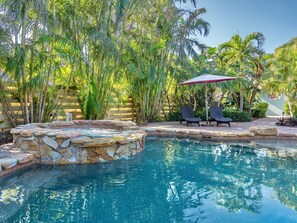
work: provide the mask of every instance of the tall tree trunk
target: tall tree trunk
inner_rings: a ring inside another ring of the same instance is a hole
[[[32,41],[30,49],[30,56],[29,73],[29,84],[32,80],[33,76],[33,72],[34,54],[34,46],[37,34],[38,24],[38,14],[34,24],[33,32]],[[31,122],[34,122],[34,104],[33,91],[30,83],[29,88],[29,94],[30,112],[30,118]]]
[[[21,27],[22,31],[21,36],[21,43],[22,55],[23,59],[21,67],[22,83],[25,108],[25,118],[26,123],[30,123],[29,115],[28,102],[28,97],[26,85],[26,67],[25,69],[26,63],[26,45],[25,41],[26,29],[25,21],[26,17],[26,9],[24,4],[22,10],[23,12],[21,20]]]
[[[253,90],[252,89],[250,98],[249,103],[249,112],[251,112],[252,106],[255,99],[257,93],[256,90]]]
[[[243,93],[244,95],[242,83],[240,83],[240,111],[243,111],[243,106],[244,96]]]
[[[291,101],[288,101],[289,110],[290,114],[290,117],[293,117],[294,116],[293,111],[293,106]]]
[[[219,100],[218,106],[220,107],[222,104],[222,102],[225,97],[225,94],[227,93],[222,93],[222,94]]]
[[[43,100],[44,102],[43,97],[44,97],[43,93],[44,95],[43,88],[40,89],[39,99],[39,103],[38,118],[38,122],[41,122],[42,118],[42,113],[41,111],[43,107]]]
[[[17,78],[17,83],[18,95],[21,107],[22,115],[22,116],[25,123],[26,117],[24,106],[24,99],[22,91],[23,91],[21,85],[22,87],[22,81],[20,77],[20,70],[18,66],[16,67],[15,68],[15,74],[14,74]],[[15,45],[15,53],[14,57],[16,58],[18,55],[16,54],[20,53],[19,42],[19,31],[18,27],[14,27],[14,31],[15,31],[14,35]],[[19,61],[16,62],[19,63]]]

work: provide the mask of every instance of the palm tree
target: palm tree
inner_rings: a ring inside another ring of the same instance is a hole
[[[36,50],[34,45],[39,33],[38,28],[42,23],[42,21],[46,15],[46,1],[42,1],[42,2],[34,0],[29,1],[13,0],[14,1],[3,0],[1,3],[1,18],[2,24],[1,24],[8,34],[12,37],[12,41],[6,42],[6,45],[9,46],[9,54],[6,59],[7,59],[4,67],[5,72],[9,75],[11,79],[17,81],[17,92],[21,104],[23,116],[26,123],[33,121],[33,98],[32,89],[29,84],[33,77],[34,68],[33,69]],[[30,108],[31,118],[29,112],[29,105]]]
[[[200,53],[202,53],[208,48],[198,40],[198,37],[208,35],[210,28],[210,24],[201,18],[206,12],[206,8],[197,8],[197,1],[193,1],[187,1],[192,3],[195,9],[191,10],[185,9],[182,4],[173,4],[174,15],[171,19],[172,23],[172,30],[171,32],[172,38],[169,44],[171,52],[171,62],[169,63],[167,81],[163,92],[167,100],[167,104],[169,108],[169,111],[173,112],[178,107],[177,103],[183,104],[184,103],[193,103],[195,108],[196,107],[199,96],[197,88],[180,88],[177,83],[192,77],[204,69],[206,60]],[[190,97],[184,97],[185,95],[190,95]],[[183,2],[178,0],[174,2]],[[187,94],[183,91],[187,91]]]
[[[190,66],[189,59],[198,59],[198,54],[195,48],[202,49],[204,45],[199,43],[195,37],[199,35],[207,35],[209,30],[209,24],[200,18],[205,13],[205,9],[197,9],[192,12],[177,8],[173,1],[158,1],[157,5],[155,1],[151,1],[140,2],[135,9],[125,22],[126,26],[124,30],[129,30],[126,36],[126,46],[125,58],[131,58],[127,61],[128,65],[126,71],[128,80],[131,87],[131,92],[135,102],[139,121],[144,122],[156,120],[160,117],[161,112],[165,98],[170,98],[169,94],[177,89],[177,81],[180,77],[178,71],[186,66]]]
[[[199,35],[206,36],[209,34],[210,24],[200,17],[205,14],[206,10],[205,8],[201,8],[193,11],[193,12],[186,10],[181,9],[177,9],[177,20],[174,26],[174,30],[172,47],[173,53],[177,55],[179,59],[183,58],[192,57],[195,61],[198,57],[198,53],[197,50],[203,51],[207,47],[196,39]]]
[[[248,79],[248,73],[254,73],[255,66],[258,62],[258,58],[264,54],[262,47],[265,41],[263,34],[258,32],[247,35],[244,39],[237,34],[231,37],[231,40],[220,45],[219,49],[221,58],[228,67],[235,72],[237,76],[239,81],[240,101],[240,105],[239,107],[241,111],[243,110],[244,88],[245,82],[253,81],[252,79]]]
[[[77,86],[86,118],[103,118],[115,90],[114,86],[122,81],[129,82],[131,91],[135,98],[141,112],[144,116],[143,120],[153,119],[160,114],[165,85],[169,90],[177,76],[175,64],[181,68],[187,64],[189,58],[197,59],[196,47],[201,48],[204,46],[191,36],[196,35],[203,35],[208,33],[209,25],[199,17],[206,11],[202,9],[198,9],[191,12],[176,8],[176,0],[143,1],[139,0],[110,0],[102,1],[92,0],[88,1],[72,0],[48,0],[44,1],[36,0],[2,0],[0,16],[2,29],[7,33],[7,37],[13,36],[13,40],[2,40],[0,47],[0,65],[15,82],[17,89],[16,93],[21,103],[23,117],[26,123],[46,121],[48,112],[54,105],[57,97],[57,92],[66,89],[73,83]],[[190,0],[196,8],[197,0]]]
[[[269,92],[275,94],[284,94],[288,103],[291,117],[293,117],[293,104],[296,104],[297,92],[297,50],[297,38],[294,38],[287,43],[276,49],[274,53],[270,59],[270,69],[271,73],[270,74],[265,81],[264,88]]]

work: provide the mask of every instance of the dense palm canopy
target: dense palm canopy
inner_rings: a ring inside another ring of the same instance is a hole
[[[289,107],[290,111],[290,115],[293,116],[293,105],[297,106],[296,105],[297,91],[297,38],[293,38],[292,40],[276,49],[274,55],[270,56],[269,64],[271,73],[266,79],[264,85],[266,90],[271,94],[277,95],[284,94],[287,100]]]
[[[160,119],[165,102],[171,111],[186,103],[199,105],[199,101],[203,101],[202,87],[180,88],[177,83],[206,72],[238,76],[238,83],[231,86],[221,85],[222,98],[228,95],[233,97],[239,108],[243,109],[243,100],[247,101],[250,108],[262,83],[262,77],[268,66],[262,48],[265,39],[261,33],[253,33],[243,38],[235,34],[229,42],[224,43],[217,49],[209,48],[199,41],[199,37],[208,35],[211,26],[203,19],[206,9],[198,7],[198,0],[150,0],[146,1],[136,0],[115,0],[97,1],[63,0],[59,1],[49,0],[0,0],[0,67],[3,77],[7,77],[16,90],[11,93],[21,102],[22,114],[25,123],[47,121],[61,113],[61,106],[57,95],[66,94],[68,89],[75,87],[85,118],[92,119],[103,119],[111,103],[115,100],[120,101],[132,96],[136,116],[135,120],[139,122],[154,121]],[[0,100],[14,125],[19,124],[14,112],[5,101],[7,93],[6,85],[2,83]],[[184,3],[193,4],[193,10],[188,10],[183,7]],[[285,64],[281,59],[276,56],[275,60]],[[272,69],[277,73],[277,65]]]
[[[200,17],[206,10],[200,9],[188,11],[174,5],[180,1],[147,1],[129,0],[85,1],[72,0],[54,1],[50,0],[44,1],[1,0],[1,7],[1,57],[1,63],[2,71],[15,81],[17,89],[15,95],[20,101],[25,122],[46,121],[53,112],[59,113],[59,104],[55,103],[58,92],[67,90],[71,86],[76,86],[85,117],[93,119],[104,118],[109,105],[117,95],[122,95],[123,91],[132,96],[135,102],[135,109],[139,111],[138,120],[144,122],[158,118],[162,107],[163,91],[166,85],[168,92],[171,86],[167,84],[168,78],[177,76],[173,65],[177,63],[182,65],[191,57],[196,59],[197,55],[195,48],[204,48],[194,37],[198,35],[207,35],[210,25]],[[193,0],[190,2],[196,6],[197,2]]]
[[[261,58],[264,53],[262,47],[265,41],[264,37],[262,33],[255,32],[246,36],[245,38],[241,38],[238,34],[232,36],[231,40],[227,42],[220,45],[220,57],[224,65],[229,71],[233,73],[238,77],[239,85],[240,98],[239,105],[240,110],[243,110],[244,106],[244,96],[248,96],[243,94],[250,91],[251,94],[249,102],[252,103],[251,99],[252,100],[255,96],[259,83],[253,83],[262,76],[263,68],[261,62]]]

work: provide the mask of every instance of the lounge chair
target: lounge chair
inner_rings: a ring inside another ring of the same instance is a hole
[[[193,110],[190,106],[186,106],[181,108],[182,117],[181,118],[180,123],[181,125],[183,121],[186,121],[187,122],[187,126],[192,123],[197,123],[200,128],[200,122],[203,121],[199,118],[195,118],[194,115]]]
[[[210,108],[210,117],[209,122],[212,123],[210,122],[215,121],[217,122],[217,126],[218,128],[219,124],[225,123],[229,125],[229,127],[231,127],[230,122],[234,121],[232,120],[234,119],[224,117],[222,112],[223,108],[221,107],[214,106]]]

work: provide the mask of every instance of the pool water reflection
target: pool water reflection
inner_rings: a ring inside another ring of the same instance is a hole
[[[258,151],[245,147],[220,143],[154,138],[147,138],[144,152],[129,159],[102,164],[90,165],[55,166],[37,166],[2,179],[0,183],[0,221],[9,222],[174,222],[229,222],[278,222],[297,222],[297,162],[291,159],[282,159],[268,157]]]

